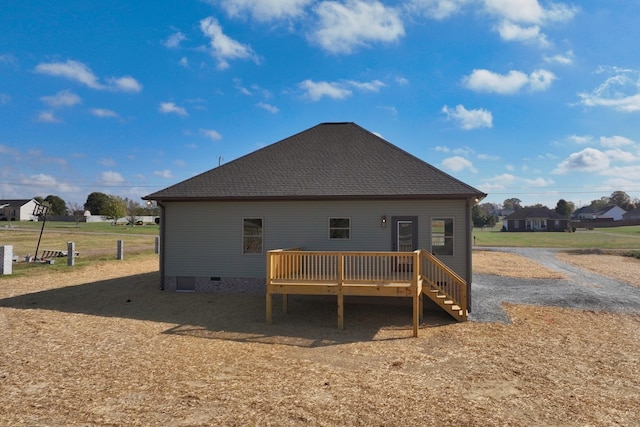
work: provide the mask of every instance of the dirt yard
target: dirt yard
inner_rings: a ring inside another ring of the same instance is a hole
[[[157,258],[149,257],[75,268],[67,273],[48,274],[45,265],[39,277],[0,277],[0,424],[10,426],[128,425],[199,426],[222,425],[352,425],[383,426],[398,425],[529,426],[533,425],[582,426],[640,425],[640,316],[514,305],[505,307],[513,323],[456,323],[437,313],[427,313],[418,338],[411,338],[411,308],[346,305],[344,332],[335,328],[335,302],[292,299],[287,316],[275,310],[273,326],[264,323],[264,297],[160,292],[158,288]],[[638,272],[639,261],[629,267],[626,259],[616,257],[595,263],[617,273],[626,267]],[[478,269],[498,261],[489,255],[474,260]],[[504,265],[500,274],[517,274]],[[522,259],[510,264],[522,266]]]

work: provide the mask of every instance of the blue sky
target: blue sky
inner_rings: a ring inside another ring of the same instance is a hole
[[[553,207],[561,197],[580,206],[620,189],[636,199],[640,193],[640,2],[624,0],[555,2],[536,0],[412,0],[396,1],[232,0],[131,2],[66,0],[61,2],[35,1],[0,3],[0,199],[58,195],[68,202],[84,203],[88,194],[97,191],[136,199],[323,122],[352,121],[435,166],[489,194],[485,201],[498,202],[516,196],[526,205],[541,203]]]

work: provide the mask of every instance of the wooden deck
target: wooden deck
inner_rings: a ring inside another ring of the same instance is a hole
[[[427,296],[458,321],[466,320],[467,312],[466,282],[431,254],[423,250],[411,252],[322,252],[304,251],[297,249],[282,249],[267,252],[266,317],[268,323],[272,323],[272,299],[274,294],[283,294],[283,311],[287,312],[287,294],[308,295],[336,295],[338,307],[338,328],[344,329],[344,296],[366,296],[407,297],[413,299],[413,335],[417,337],[420,321],[422,317],[422,294]]]

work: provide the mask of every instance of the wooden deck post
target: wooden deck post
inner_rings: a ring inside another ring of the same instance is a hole
[[[273,265],[272,267],[273,259],[272,255],[270,251],[267,252],[266,275],[266,322],[271,325],[272,321],[272,295],[270,291],[270,286],[272,278],[272,273]]]
[[[343,331],[344,328],[344,297],[343,293],[344,271],[344,255],[339,253],[338,258],[338,279],[337,300],[337,304],[338,328]]]
[[[419,252],[417,251],[413,253],[413,276],[412,285],[413,307],[413,336],[418,337],[419,326],[420,322],[420,305],[421,284],[419,280],[420,262],[419,256]]]
[[[273,323],[272,322],[272,294],[267,289],[266,298],[266,322],[269,324]]]

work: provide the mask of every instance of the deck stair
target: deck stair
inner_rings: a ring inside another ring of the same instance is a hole
[[[433,255],[424,250],[420,250],[420,279],[422,282],[422,293],[456,320],[461,321],[467,321],[467,301],[466,282],[457,274]]]
[[[454,299],[438,288],[432,288],[428,287],[423,287],[423,295],[427,296],[427,297],[455,319],[459,321],[467,321],[467,311],[462,309]]]

